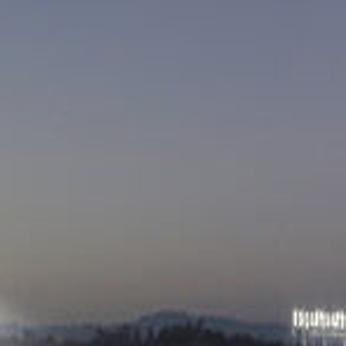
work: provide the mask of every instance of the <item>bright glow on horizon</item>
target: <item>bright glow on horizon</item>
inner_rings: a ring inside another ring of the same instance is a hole
[[[312,310],[298,309],[293,309],[292,314],[292,325],[293,329],[299,330],[303,330],[307,331],[312,329],[323,330],[329,329],[337,331],[344,331],[346,327],[346,312],[341,310],[331,311],[327,311],[319,309]]]

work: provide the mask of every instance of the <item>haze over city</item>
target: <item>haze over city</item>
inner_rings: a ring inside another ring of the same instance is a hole
[[[243,319],[261,321],[284,320],[286,312],[298,304],[320,304],[345,305],[346,275],[346,183],[346,88],[345,1],[216,1],[198,0],[176,1],[33,1],[3,1],[0,5],[0,163],[0,322],[23,320],[32,322],[63,321],[121,321],[153,310],[174,309],[235,316]]]

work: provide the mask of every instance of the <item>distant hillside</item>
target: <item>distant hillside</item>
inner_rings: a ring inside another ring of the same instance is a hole
[[[44,340],[52,337],[55,341],[62,342],[66,340],[69,340],[81,342],[86,342],[91,340],[96,337],[96,329],[94,326],[80,325],[34,325],[36,326],[13,324],[7,325],[0,325],[0,345],[2,345],[3,340],[11,339],[13,338],[17,340],[31,339],[36,340]]]
[[[201,322],[205,328],[221,332],[228,336],[236,334],[247,334],[260,339],[271,341],[285,341],[289,336],[289,332],[288,328],[280,324],[268,323],[252,323],[238,320],[233,318],[213,316],[209,316],[190,314],[185,312],[167,311],[161,311],[141,317],[133,324],[143,331],[151,329],[156,333],[162,328],[178,325],[194,324],[200,322]]]
[[[138,332],[145,338],[148,332],[153,331],[155,335],[163,328],[176,326],[195,325],[200,322],[204,328],[214,331],[222,333],[227,336],[239,334],[245,334],[264,341],[286,341],[289,336],[289,330],[285,326],[277,324],[252,323],[238,320],[233,318],[213,316],[196,315],[184,312],[174,311],[161,311],[145,315],[133,321],[123,324],[108,326],[95,324],[89,325],[52,325],[46,326],[0,325],[0,341],[9,338],[15,338],[20,340],[28,338],[36,340],[44,340],[51,338],[57,341],[62,342],[68,340],[79,342],[86,342],[96,338],[100,330],[112,333],[125,328],[134,332]]]

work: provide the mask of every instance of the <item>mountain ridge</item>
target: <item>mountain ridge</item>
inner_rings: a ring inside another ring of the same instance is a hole
[[[29,335],[31,337],[42,340],[51,337],[57,340],[87,341],[95,338],[100,330],[112,331],[126,327],[139,332],[144,336],[151,331],[156,334],[165,328],[180,326],[201,324],[202,327],[215,331],[220,332],[227,336],[246,334],[255,338],[267,341],[286,341],[289,337],[289,327],[278,323],[269,323],[246,321],[231,317],[223,316],[198,314],[189,312],[182,310],[169,310],[165,309],[145,314],[124,323],[110,324],[97,323],[77,324],[72,324],[26,325],[14,324],[0,325],[0,338],[22,338]]]
[[[272,322],[257,322],[241,320],[236,318],[224,316],[197,314],[188,312],[181,310],[161,310],[144,315],[140,317],[132,323],[138,328],[142,330],[151,328],[155,333],[159,332],[162,328],[176,326],[180,326],[188,324],[192,324],[201,323],[205,328],[221,332],[226,335],[229,336],[237,334],[247,334],[256,338],[274,341],[277,340],[286,340],[289,335],[289,329],[283,324]]]

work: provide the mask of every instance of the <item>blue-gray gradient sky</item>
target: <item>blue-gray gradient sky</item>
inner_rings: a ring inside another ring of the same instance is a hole
[[[172,308],[234,315],[254,320],[278,319],[293,304],[346,304],[346,43],[346,3],[342,1],[212,1],[208,0],[168,1],[10,1],[0,3],[0,221],[0,314],[3,319],[24,318],[35,321],[92,320],[121,320],[152,309]]]

